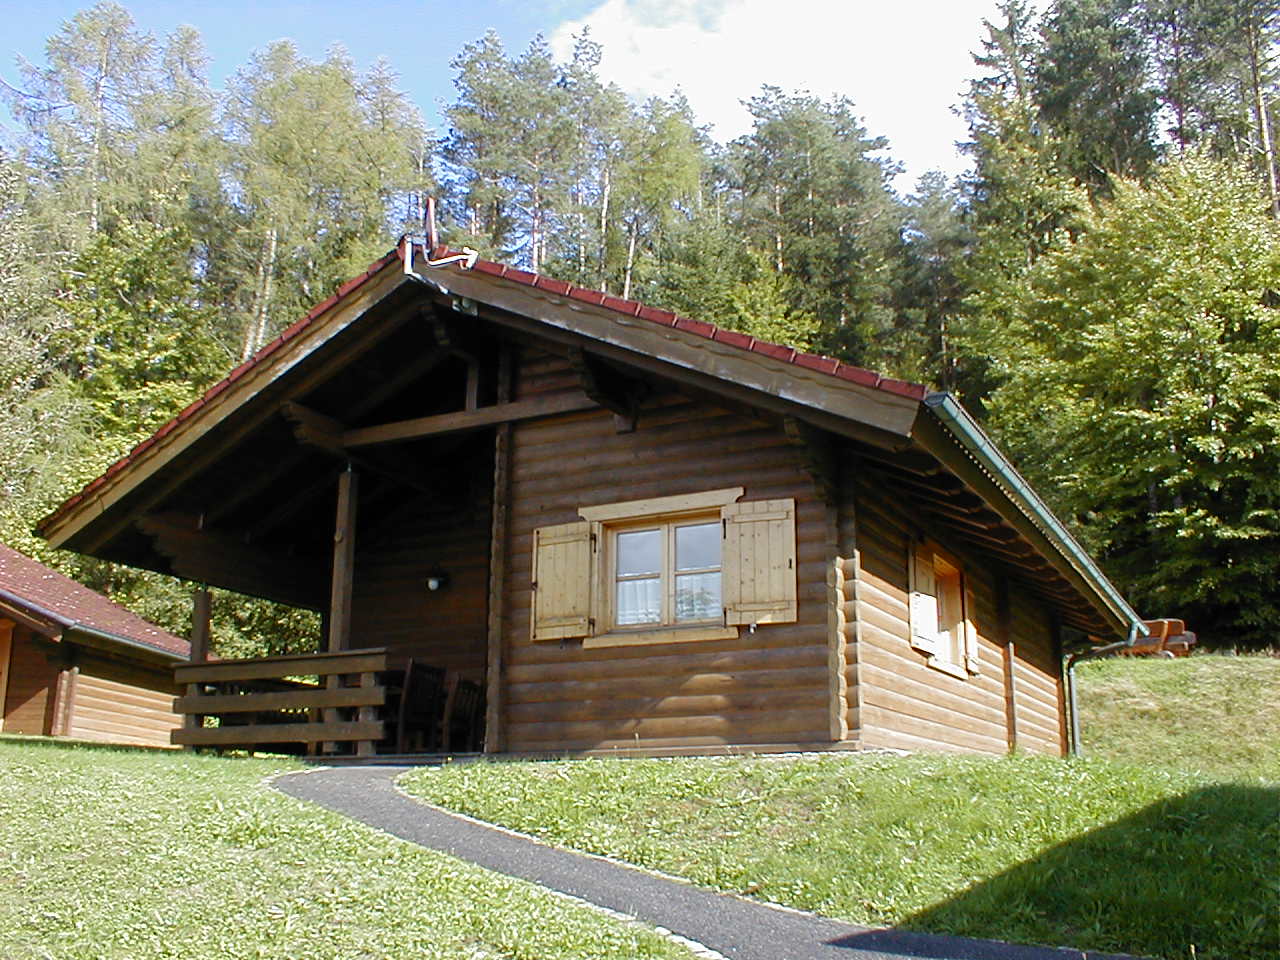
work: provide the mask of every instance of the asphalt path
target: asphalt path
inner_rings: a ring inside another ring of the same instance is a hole
[[[718,954],[733,960],[1132,960],[1121,956],[1060,948],[1036,947],[888,929],[870,929],[781,907],[702,889],[686,882],[599,857],[572,852],[437,808],[400,793],[393,780],[410,767],[372,765],[320,768],[280,777],[273,782],[280,791],[348,816],[397,837],[512,877],[520,878],[660,928],[708,949],[701,954],[712,959]]]

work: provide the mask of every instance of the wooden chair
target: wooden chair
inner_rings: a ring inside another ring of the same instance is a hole
[[[483,721],[485,710],[484,690],[481,685],[454,675],[450,681],[445,710],[442,734],[444,752],[477,752],[483,747]]]
[[[440,727],[445,704],[445,669],[424,665],[410,658],[407,663],[398,711],[396,738],[396,753],[408,753],[416,735],[420,734],[418,750],[432,752],[440,748]]]

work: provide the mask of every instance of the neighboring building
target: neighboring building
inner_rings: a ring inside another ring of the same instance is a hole
[[[0,732],[60,736],[130,745],[169,746],[171,732],[180,722],[171,710],[174,695],[173,666],[188,656],[187,642],[157,627],[88,588],[6,546],[0,544]]]
[[[43,522],[42,532],[56,546],[326,612],[329,658],[281,665],[278,675],[345,671],[351,679],[304,689],[280,684],[245,702],[243,680],[266,677],[271,665],[181,667],[189,714],[284,705],[294,712],[212,729],[195,721],[174,738],[184,743],[355,742],[368,754],[384,736],[382,669],[412,657],[486,689],[486,751],[679,753],[880,747],[1062,753],[1064,749],[1063,630],[1113,640],[1142,627],[1136,614],[952,396],[488,261],[434,267],[405,243],[296,324]]]

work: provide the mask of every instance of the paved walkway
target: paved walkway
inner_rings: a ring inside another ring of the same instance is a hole
[[[601,858],[567,851],[456,815],[405,796],[394,787],[394,778],[410,768],[399,766],[350,766],[311,770],[278,778],[274,786],[286,794],[321,805],[411,842],[455,856],[503,874],[523,879],[666,929],[703,946],[731,960],[1047,960],[1124,960],[1112,955],[889,930],[874,930],[702,889],[690,884]]]

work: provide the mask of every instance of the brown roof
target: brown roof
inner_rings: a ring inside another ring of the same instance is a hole
[[[821,355],[809,353],[662,310],[496,262],[479,259],[472,270],[604,308],[631,317],[680,330],[867,387],[921,401],[929,391],[925,386],[882,376],[876,372]],[[128,452],[94,480],[41,521],[40,528],[45,531],[94,492],[260,363],[338,304],[341,299],[359,288],[391,263],[404,258],[403,242],[359,275],[339,286],[333,295],[324,300],[199,397],[147,439]],[[456,252],[439,247],[430,255],[443,258]]]
[[[64,629],[87,629],[125,644],[135,644],[183,657],[189,655],[189,642],[160,628],[85,586],[5,545],[0,544],[0,599],[33,615],[40,620],[50,621]]]

